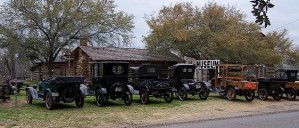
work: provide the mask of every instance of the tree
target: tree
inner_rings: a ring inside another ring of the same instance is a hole
[[[265,65],[281,64],[282,60],[282,55],[277,50],[278,38],[274,38],[268,39],[268,37],[261,33],[261,27],[254,23],[249,23],[244,20],[245,16],[233,7],[220,6],[215,3],[208,3],[201,9],[197,7],[193,7],[191,3],[182,2],[169,7],[165,6],[160,10],[157,16],[152,15],[147,21],[151,31],[149,35],[144,38],[147,48],[156,52],[171,51],[180,55],[181,56],[185,56],[192,57],[196,59],[219,59],[223,62],[230,63],[253,64],[267,64]],[[281,47],[287,49],[290,47]],[[288,39],[286,43],[290,43]]]
[[[274,6],[275,5],[271,3],[270,0],[251,0],[250,2],[254,3],[252,4],[253,8],[252,13],[256,18],[256,23],[260,23],[260,25],[264,23],[265,27],[268,27],[266,26],[271,25],[269,18],[268,19],[267,13],[269,8],[273,8]]]
[[[124,45],[129,44],[132,37],[133,21],[132,23],[133,16],[120,11],[116,11],[114,3],[112,0],[96,0],[98,1],[90,0],[74,0],[70,1],[64,0],[13,0],[1,7],[0,38],[2,38],[1,46],[4,47],[14,44],[21,47],[25,52],[27,56],[33,59],[38,59],[47,64],[50,76],[54,65],[54,61],[64,47],[74,44],[76,42],[71,37],[86,37],[100,45]]]

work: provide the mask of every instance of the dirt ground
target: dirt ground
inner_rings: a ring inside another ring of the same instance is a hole
[[[157,126],[166,124],[177,123],[187,122],[200,121],[218,119],[230,118],[235,117],[239,117],[255,115],[280,112],[289,111],[299,111],[299,100],[293,101],[288,101],[287,99],[283,99],[279,101],[275,101],[270,97],[267,101],[262,101],[256,98],[253,102],[248,102],[243,99],[234,101],[228,101],[225,99],[221,99],[224,101],[220,101],[216,104],[210,105],[208,102],[200,103],[204,105],[199,108],[186,105],[180,106],[173,112],[168,113],[166,117],[162,119],[154,119],[145,121],[141,121],[137,123],[132,124],[129,126],[142,127]],[[157,114],[162,116],[166,113],[161,113],[157,112]],[[180,110],[185,109],[182,111]]]

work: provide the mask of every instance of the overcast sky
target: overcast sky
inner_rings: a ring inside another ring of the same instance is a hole
[[[230,5],[234,6],[239,10],[247,15],[246,21],[255,22],[255,18],[251,13],[252,6],[249,0],[115,0],[115,4],[117,5],[117,9],[124,11],[135,16],[134,21],[135,25],[134,34],[137,37],[133,41],[134,47],[139,48],[144,48],[145,45],[142,41],[142,37],[148,35],[149,28],[145,22],[144,16],[156,13],[164,6],[168,6],[172,4],[172,5],[179,2],[186,1],[192,2],[194,6],[202,7],[209,1],[213,1],[221,5]],[[275,30],[276,31],[284,29],[287,29],[289,33],[289,39],[293,40],[293,44],[299,46],[299,9],[298,4],[299,6],[299,0],[270,0],[275,6],[274,8],[270,9],[268,14],[272,25],[263,30],[264,33]]]

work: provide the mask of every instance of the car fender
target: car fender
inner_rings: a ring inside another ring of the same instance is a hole
[[[29,91],[33,99],[34,98],[38,98],[38,94],[36,90],[37,89],[35,89],[32,87],[26,87],[26,91]]]
[[[189,85],[187,84],[183,84],[183,85],[188,92],[190,89]]]
[[[147,86],[143,86],[141,87],[140,88],[140,89],[145,88],[149,93],[149,87]]]
[[[80,84],[80,86],[81,96],[84,97],[87,95],[88,95],[88,87],[84,84]]]
[[[97,87],[97,90],[101,89],[100,90],[102,94],[107,94],[107,89],[102,87],[101,85],[98,89]]]
[[[282,93],[286,91],[285,90],[283,87],[280,87],[280,88],[282,92]]]
[[[134,90],[133,86],[129,85],[127,85],[127,88],[131,94],[134,94]]]

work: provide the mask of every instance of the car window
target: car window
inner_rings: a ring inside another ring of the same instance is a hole
[[[155,73],[155,68],[147,68],[147,72],[150,73]]]
[[[112,72],[115,74],[121,74],[125,71],[124,70],[123,66],[119,65],[114,66],[112,68]]]

